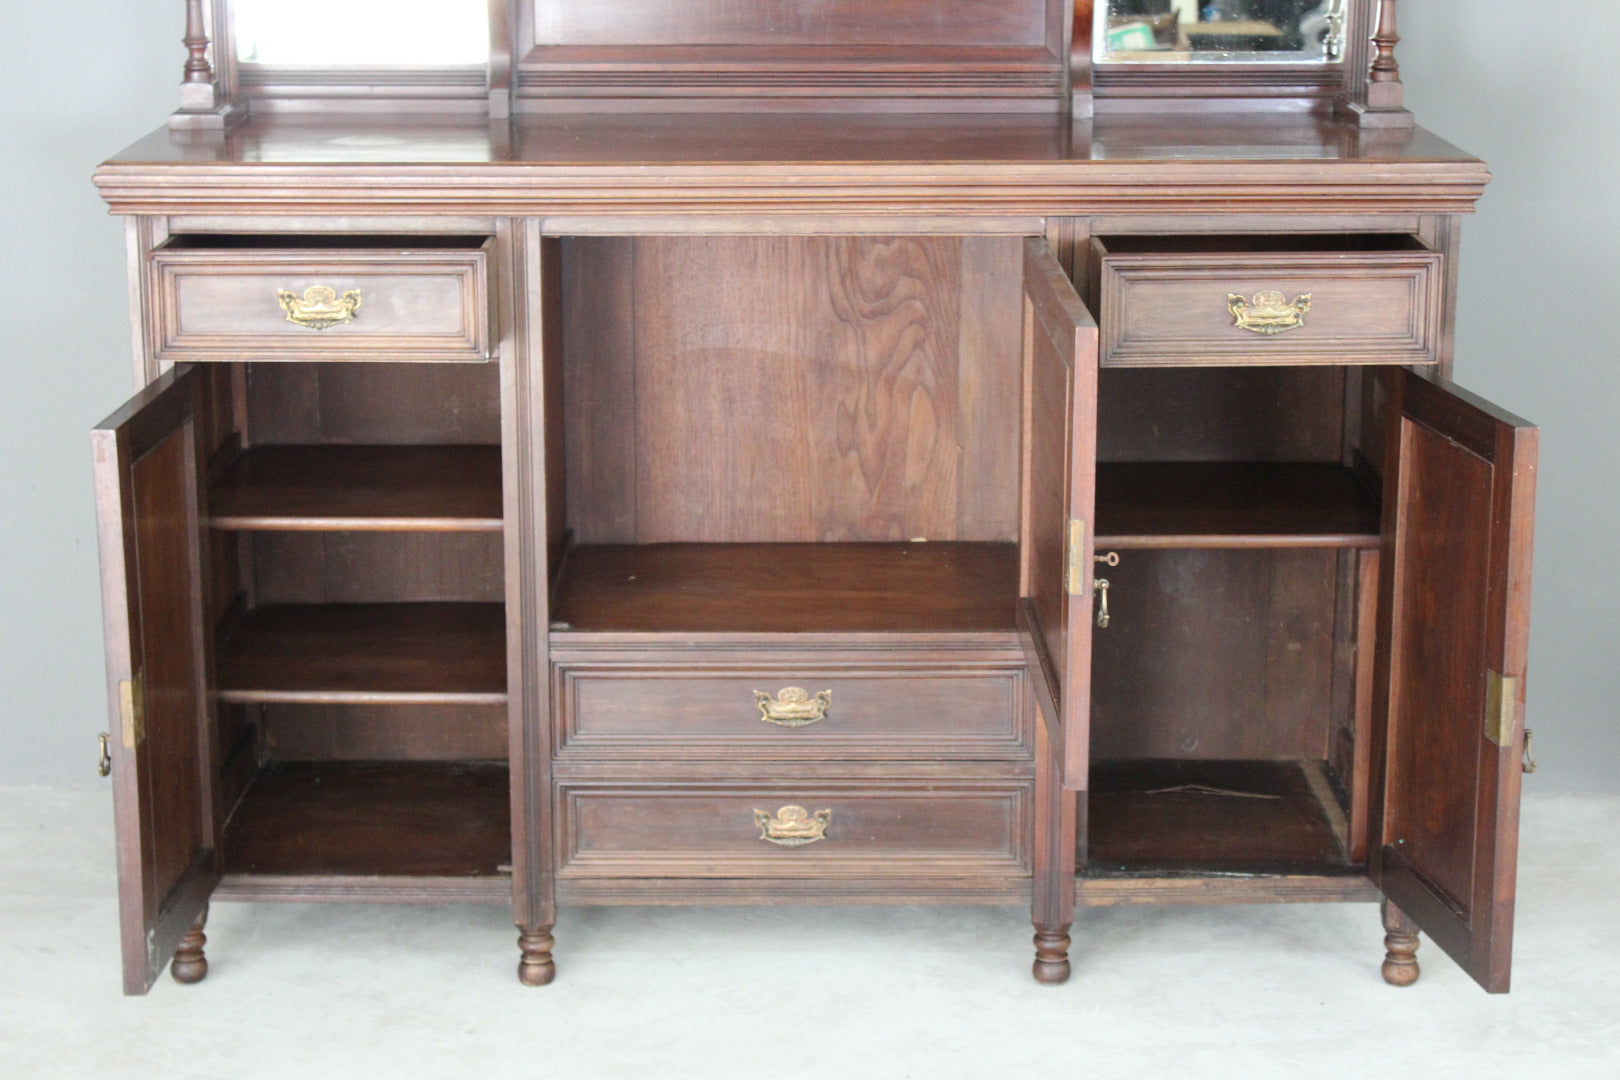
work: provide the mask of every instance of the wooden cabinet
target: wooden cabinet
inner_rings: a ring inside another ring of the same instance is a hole
[[[550,982],[558,903],[1030,903],[1039,980],[1063,982],[1077,905],[1386,899],[1387,978],[1410,982],[1420,928],[1491,991],[1508,986],[1536,430],[1450,385],[1457,222],[1484,186],[1481,163],[1398,120],[1389,89],[1352,95],[1366,125],[1282,106],[1270,120],[1054,116],[1069,61],[1038,50],[983,73],[981,109],[998,109],[1032,70],[1039,87],[1005,114],[757,117],[703,112],[690,101],[785,79],[795,53],[697,79],[693,43],[597,75],[650,94],[649,72],[687,71],[681,112],[641,116],[561,104],[604,43],[585,40],[528,55],[530,115],[499,124],[382,116],[289,120],[268,109],[224,133],[158,132],[97,172],[104,197],[128,218],[141,392],[94,432],[127,991],[145,991],[170,957],[182,982],[204,976],[203,920],[209,898],[510,902],[526,984]],[[801,84],[850,88],[881,71],[932,110],[925,71],[877,53]],[[1051,3],[1001,28],[1037,50],[1069,25]],[[518,22],[522,34],[594,34],[584,23]],[[983,62],[983,42],[932,62]],[[1097,86],[1150,86],[1116,71]]]

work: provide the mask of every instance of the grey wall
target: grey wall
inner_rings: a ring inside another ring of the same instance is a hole
[[[1541,790],[1620,790],[1620,739],[1612,735],[1620,692],[1620,561],[1611,554],[1620,524],[1619,358],[1612,344],[1620,303],[1620,77],[1609,46],[1620,37],[1620,8],[1577,0],[1406,3],[1401,12],[1403,69],[1418,120],[1491,162],[1496,179],[1465,231],[1457,376],[1460,382],[1543,425],[1529,714],[1544,767],[1532,785]],[[106,726],[87,429],[129,395],[132,382],[121,229],[105,212],[88,179],[96,162],[156,126],[171,107],[180,64],[181,0],[64,0],[50,5],[10,2],[0,96],[9,103],[0,135],[0,197],[4,206],[0,463],[0,784],[93,784],[94,739]]]
[[[130,395],[133,378],[121,223],[107,214],[88,178],[98,162],[156,125],[172,108],[182,51],[184,5],[177,0],[60,0],[47,4],[8,0],[0,56],[0,210],[5,224],[0,240],[0,539],[0,784],[94,784],[95,735],[106,728],[96,553],[90,483],[88,429]]]

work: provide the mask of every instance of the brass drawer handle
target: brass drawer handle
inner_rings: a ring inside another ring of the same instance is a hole
[[[821,810],[812,815],[805,808],[795,805],[788,805],[779,809],[774,816],[764,811],[754,810],[754,820],[760,831],[760,838],[783,847],[796,848],[824,839],[826,830],[830,822],[832,811],[828,809]]]
[[[798,687],[787,687],[780,691],[774,701],[767,692],[754,691],[755,699],[763,721],[787,728],[805,727],[825,719],[830,704],[832,691],[828,689],[817,693],[813,698],[803,689]]]
[[[352,320],[361,303],[361,289],[351,289],[344,292],[340,298],[332,287],[317,285],[306,289],[301,299],[291,290],[278,290],[278,301],[285,311],[287,321],[316,330],[323,330]]]
[[[1312,293],[1301,294],[1289,303],[1281,292],[1267,290],[1256,293],[1250,300],[1238,294],[1228,294],[1227,307],[1234,318],[1236,327],[1265,335],[1276,335],[1302,326],[1305,314],[1311,309]]]
[[[102,732],[98,737],[99,746],[98,773],[99,777],[109,777],[111,772],[110,735]]]

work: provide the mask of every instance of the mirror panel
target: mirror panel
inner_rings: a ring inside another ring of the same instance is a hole
[[[237,59],[243,64],[279,68],[436,68],[486,65],[489,58],[488,0],[231,0],[232,28]]]
[[[1342,61],[1348,0],[1104,0],[1096,5],[1093,44],[1094,61],[1105,64],[1164,63],[1262,63],[1327,64]]]

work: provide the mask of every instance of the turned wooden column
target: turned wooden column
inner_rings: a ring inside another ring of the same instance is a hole
[[[1403,107],[1404,91],[1395,50],[1400,39],[1397,30],[1396,0],[1379,0],[1376,22],[1372,38],[1373,52],[1368,74],[1367,105],[1373,109],[1398,109]]]
[[[1413,985],[1419,979],[1420,969],[1415,957],[1419,944],[1418,928],[1395,904],[1385,900],[1382,907],[1382,919],[1386,934],[1385,940],[1386,956],[1382,966],[1382,976],[1391,985],[1404,987]]]
[[[204,16],[203,0],[187,0],[186,31],[183,41],[187,52],[180,92],[180,110],[187,112],[213,111],[217,104],[214,72],[208,58],[210,41]]]
[[[546,985],[552,982],[555,976],[555,964],[551,953],[555,943],[549,926],[520,932],[519,945],[521,955],[518,971],[520,982],[524,985],[534,987]]]
[[[184,984],[194,984],[204,980],[208,970],[208,965],[204,950],[206,943],[204,928],[208,915],[208,908],[206,904],[192,926],[183,937],[171,963],[171,975],[175,981]]]

